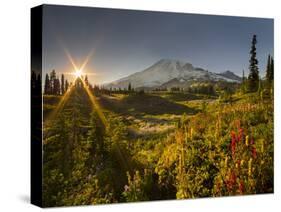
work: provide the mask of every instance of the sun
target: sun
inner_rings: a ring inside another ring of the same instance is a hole
[[[76,78],[81,78],[82,74],[82,70],[81,69],[77,69],[77,71],[76,69],[74,74]]]

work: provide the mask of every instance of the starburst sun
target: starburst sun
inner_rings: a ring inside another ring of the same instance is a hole
[[[81,78],[82,74],[82,70],[80,69],[76,69],[78,70],[75,70],[74,74],[76,78]]]

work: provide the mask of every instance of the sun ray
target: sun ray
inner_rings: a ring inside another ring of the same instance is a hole
[[[70,73],[76,77],[75,81],[77,78],[81,78],[82,80],[83,69],[85,68],[88,63],[94,52],[94,49],[91,50],[88,54],[83,63],[81,67],[79,69],[78,67],[74,61],[74,60],[69,51],[64,47],[63,48],[63,49],[69,61],[73,67],[74,71],[74,72]],[[63,108],[74,88],[74,87],[72,84],[62,97],[56,107],[47,118],[46,121],[46,126],[49,121],[54,119],[57,115]],[[81,81],[83,81],[85,89],[87,87],[87,89],[84,90],[86,90],[90,98],[92,103],[95,102],[94,104],[97,105],[97,103],[94,97],[91,93],[83,80]],[[107,123],[104,121],[105,119],[100,109],[96,106],[96,110],[97,110],[100,117],[104,124]]]
[[[74,69],[74,70],[78,70],[79,69],[75,63],[69,51],[65,48],[63,48],[64,51],[69,61],[72,65]]]
[[[81,66],[80,69],[80,70],[84,70],[84,69],[87,65],[89,61],[92,57],[95,52],[95,51],[94,47],[88,54]]]
[[[68,100],[70,96],[74,89],[74,87],[75,86],[71,85],[61,98],[59,102],[53,111],[49,114],[47,118],[46,119],[45,124],[47,127],[50,122],[51,121],[57,117],[57,113],[58,115],[62,110],[64,108],[65,104]]]
[[[86,92],[87,93],[90,100],[94,109],[97,113],[99,117],[106,129],[108,129],[109,125],[102,111],[102,109],[97,100],[94,94],[90,91],[89,87],[88,87],[83,79],[82,80],[83,86]],[[118,145],[116,147],[118,157],[119,157],[121,164],[124,170],[132,170],[131,164],[128,161],[122,152],[122,151],[119,146],[120,145]],[[117,145],[119,143],[117,141]]]
[[[106,128],[108,127],[108,123],[106,119],[98,102],[96,98],[92,93],[89,88],[86,84],[84,80],[82,79],[83,86],[85,90],[88,95],[93,107],[94,107],[94,108],[103,124]]]

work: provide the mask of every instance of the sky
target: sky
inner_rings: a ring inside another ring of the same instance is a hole
[[[147,68],[161,59],[175,59],[193,64],[193,66],[203,68],[213,72],[221,72],[229,70],[241,76],[243,68],[248,74],[251,41],[253,34],[257,34],[257,57],[259,61],[259,70],[263,77],[268,54],[273,55],[273,19],[219,16],[142,11],[79,7],[45,5],[43,12],[43,76],[54,68],[58,74],[65,73],[70,80],[74,76],[67,74],[75,71],[66,53],[70,54],[77,67],[81,67],[88,55],[89,61],[82,71],[88,73],[90,82],[100,84],[112,81],[129,75]]]

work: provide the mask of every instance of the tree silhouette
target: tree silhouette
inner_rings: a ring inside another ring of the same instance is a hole
[[[274,66],[273,68],[274,64],[273,66],[274,61],[273,63],[273,59],[269,54],[268,56],[266,70],[266,80],[269,86],[270,86],[273,80],[273,72]]]
[[[88,86],[89,84],[87,75],[86,75],[84,80],[86,85]]]
[[[37,79],[35,71],[32,71],[31,76],[31,89],[34,90],[36,89],[36,79]]]
[[[248,86],[250,92],[254,92],[257,91],[259,82],[259,76],[258,65],[258,61],[256,55],[257,55],[256,51],[256,47],[257,41],[256,35],[253,35],[251,49],[250,54],[251,56],[249,62],[250,62],[249,69],[248,84],[249,88]]]
[[[57,77],[54,81],[54,93],[52,94],[56,95],[60,95],[60,81]]]
[[[274,79],[274,60],[272,56],[271,58],[270,71],[270,80],[273,81]]]
[[[270,71],[271,67],[271,58],[269,54],[268,56],[266,70],[266,79],[269,83],[270,81],[271,75],[270,77],[271,73],[271,69]]]
[[[41,74],[38,74],[36,79],[36,83],[35,87],[36,85],[36,90],[39,96],[40,94],[41,96],[42,90],[42,85],[41,78]]]
[[[64,74],[62,74],[61,77],[61,94],[63,95],[65,92],[65,83]]]
[[[50,88],[50,94],[55,94],[55,90],[56,78],[56,74],[55,70],[52,70],[50,74],[50,86],[51,90]]]
[[[69,87],[69,83],[68,80],[65,80],[65,93],[67,91]]]
[[[44,93],[46,95],[50,94],[50,81],[48,73],[47,73],[45,77]]]

